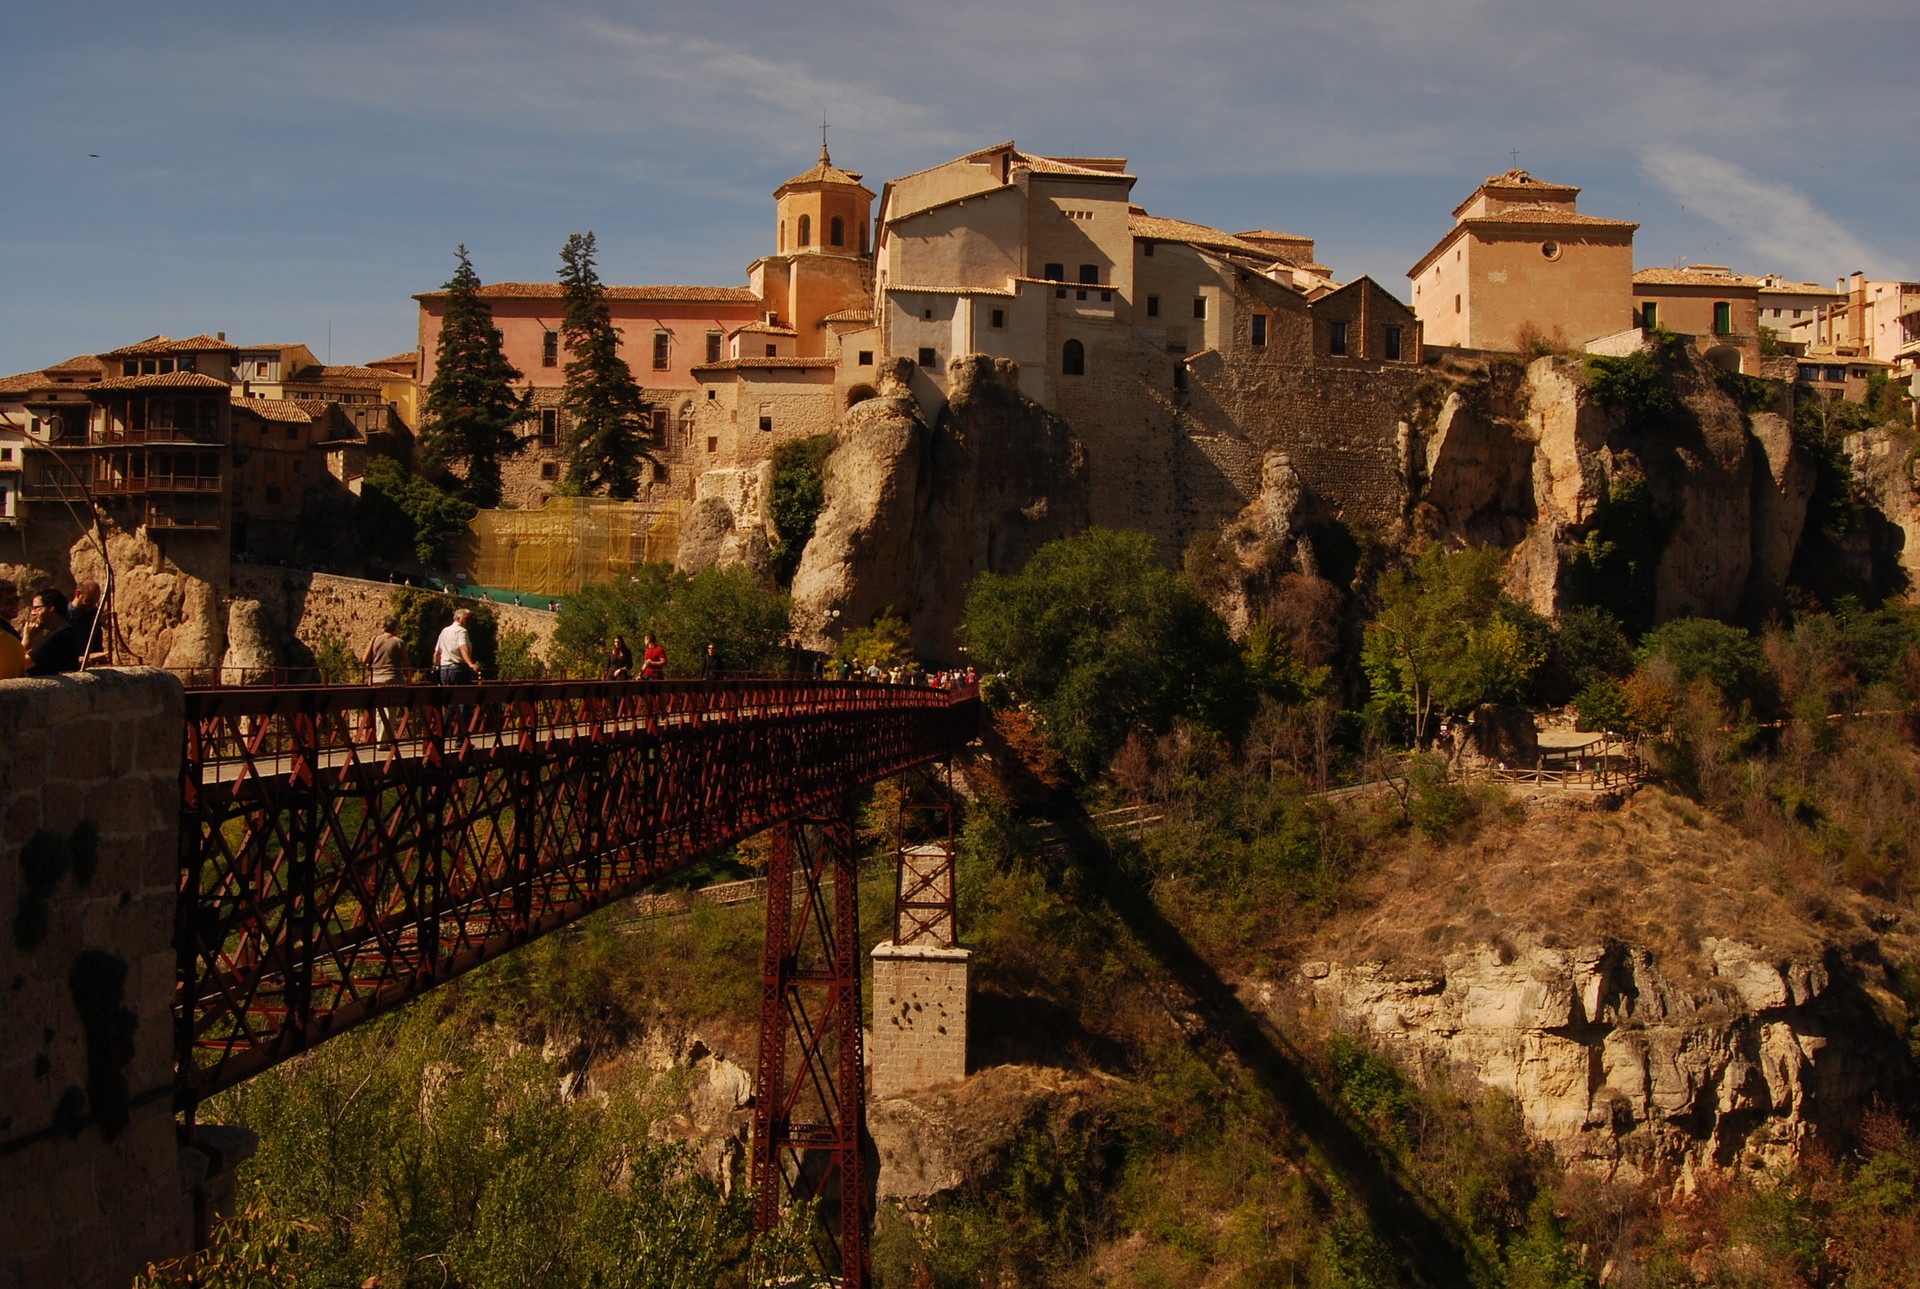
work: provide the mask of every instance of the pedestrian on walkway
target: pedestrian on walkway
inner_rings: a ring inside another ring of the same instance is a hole
[[[633,655],[622,634],[615,634],[613,638],[606,665],[605,679],[616,681],[632,680]]]
[[[455,611],[453,621],[439,633],[435,646],[433,663],[437,670],[440,683],[447,685],[470,684],[478,680],[478,667],[471,650],[471,640],[468,627],[471,616],[469,609],[461,608]]]
[[[710,639],[707,643],[702,662],[702,680],[717,680],[721,678],[721,659],[716,641]]]
[[[666,652],[663,646],[659,644],[652,633],[647,633],[644,638],[641,678],[645,680],[661,680],[665,678],[666,662]]]
[[[368,683],[376,686],[403,684],[410,678],[410,667],[404,642],[397,634],[399,625],[397,618],[390,616],[384,619],[380,629],[370,640],[363,653],[362,661],[367,669]],[[394,712],[394,704],[375,705],[375,732],[382,743],[397,746],[400,730]]]

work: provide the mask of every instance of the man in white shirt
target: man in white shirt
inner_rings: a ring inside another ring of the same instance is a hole
[[[455,611],[453,620],[438,636],[434,651],[434,663],[441,683],[450,685],[473,683],[478,679],[478,670],[472,653],[468,625],[471,613],[463,607]]]

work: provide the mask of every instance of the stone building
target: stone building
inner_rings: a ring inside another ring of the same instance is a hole
[[[1487,179],[1453,213],[1456,223],[1408,273],[1414,288],[1413,307],[1423,325],[1427,345],[1497,350],[1518,350],[1523,330],[1530,328],[1546,338],[1574,346],[1636,325],[1632,287],[1634,223],[1597,217],[1577,211],[1578,187],[1547,183],[1517,169]]]
[[[1857,271],[1838,283],[1832,296],[1815,307],[1810,317],[1793,325],[1790,336],[1810,349],[1843,358],[1856,357],[1876,359],[1898,374],[1911,374],[1920,364],[1920,282],[1870,279]]]
[[[1723,371],[1756,374],[1760,367],[1760,278],[1735,273],[1725,266],[1698,264],[1676,269],[1652,268],[1638,270],[1632,277],[1633,302],[1642,329],[1660,328],[1689,336],[1707,361]]]

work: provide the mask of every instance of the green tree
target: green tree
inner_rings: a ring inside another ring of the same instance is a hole
[[[371,558],[417,562],[426,568],[445,569],[454,545],[477,513],[475,504],[445,490],[426,479],[409,475],[398,462],[388,457],[370,458],[354,513],[355,530],[363,552]]]
[[[1730,699],[1748,696],[1767,670],[1760,644],[1747,631],[1707,618],[1681,618],[1668,622],[1645,635],[1637,655],[1642,669],[1658,661],[1670,668],[1673,680],[1682,685],[1699,678],[1706,678]]]
[[[596,274],[594,233],[571,234],[561,252],[563,267],[559,275],[566,307],[561,331],[571,357],[566,366],[563,405],[571,421],[567,442],[570,457],[564,488],[575,496],[601,492],[616,499],[629,500],[636,496],[642,477],[642,465],[652,461],[645,418],[651,410],[619,349],[620,335],[607,308],[605,288]]]
[[[774,477],[769,510],[778,538],[770,554],[774,574],[779,585],[790,585],[805,546],[811,537],[824,500],[824,465],[832,446],[832,435],[818,435],[777,445],[773,455]]]
[[[422,464],[430,474],[458,467],[463,476],[461,494],[476,507],[497,507],[502,494],[501,462],[523,451],[527,442],[514,431],[528,416],[532,393],[514,388],[523,375],[504,356],[501,334],[480,291],[482,283],[471,266],[465,245],[457,247],[458,268],[444,287],[447,297],[436,353],[435,374],[426,391],[419,440]]]
[[[842,637],[834,654],[835,659],[848,663],[877,663],[884,668],[911,662],[914,656],[909,625],[903,618],[884,613],[868,626],[849,629]]]
[[[1416,746],[1425,747],[1437,711],[1460,711],[1485,701],[1519,701],[1546,656],[1549,628],[1543,619],[1502,592],[1499,581],[1505,554],[1493,546],[1451,552],[1430,545],[1409,568],[1384,575],[1378,586],[1380,610],[1364,632],[1362,662],[1373,689],[1373,708],[1377,715],[1410,722]]]
[[[641,639],[651,631],[667,649],[669,674],[698,675],[707,640],[715,641],[727,671],[784,672],[790,658],[784,643],[790,631],[791,601],[785,595],[768,591],[749,569],[712,567],[690,576],[664,564],[644,564],[623,580],[590,586],[563,600],[551,654],[560,667],[574,674],[598,675],[614,634],[623,635],[637,656]]]
[[[1571,552],[1568,565],[1570,595],[1578,602],[1599,607],[1614,616],[1629,635],[1638,637],[1653,625],[1656,603],[1656,574],[1671,531],[1657,512],[1647,479],[1639,472],[1622,471],[1612,477],[1591,529]]]
[[[1103,770],[1134,729],[1164,733],[1180,715],[1227,734],[1237,733],[1255,705],[1247,695],[1241,656],[1221,620],[1184,578],[1159,564],[1151,537],[1141,533],[1097,529],[1044,545],[1018,575],[981,574],[969,589],[965,616],[968,647],[987,671],[1006,671],[1018,695],[1034,704],[1056,746],[1082,774]]]

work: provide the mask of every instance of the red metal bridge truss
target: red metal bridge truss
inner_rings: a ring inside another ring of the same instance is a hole
[[[186,696],[176,1050],[182,1110],[329,1037],[760,831],[773,827],[753,1173],[767,1224],[796,1199],[813,1200],[822,1219],[824,1260],[844,1285],[864,1284],[866,1192],[863,1164],[858,922],[849,793],[865,785],[945,761],[971,738],[979,717],[974,696],[901,686],[760,680],[190,690]],[[904,821],[946,823],[939,770],[916,772],[902,795]]]

